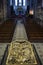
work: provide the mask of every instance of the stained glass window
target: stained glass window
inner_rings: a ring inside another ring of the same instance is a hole
[[[23,5],[22,4],[22,0],[19,0],[19,6]]]
[[[12,5],[12,0],[10,0],[10,5]]]
[[[15,0],[15,6],[17,6],[17,0]]]
[[[23,6],[27,5],[26,4],[26,0],[23,0]]]

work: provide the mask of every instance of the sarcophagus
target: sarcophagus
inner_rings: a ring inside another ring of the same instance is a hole
[[[6,65],[37,65],[36,57],[35,57],[31,43],[27,41],[23,42],[19,43],[21,42],[17,42],[13,41],[10,46],[9,51],[8,57],[7,58]]]

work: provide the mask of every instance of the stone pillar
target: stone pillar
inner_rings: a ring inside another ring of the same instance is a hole
[[[7,0],[7,17],[9,18],[11,13],[10,4],[10,0]]]
[[[3,6],[3,0],[0,0],[0,24],[4,23],[3,22],[4,17]]]
[[[7,18],[7,0],[3,0],[3,10],[4,22]]]
[[[34,17],[36,17],[37,5],[37,0],[34,0]]]
[[[30,10],[32,8],[31,4],[31,0],[30,1]]]

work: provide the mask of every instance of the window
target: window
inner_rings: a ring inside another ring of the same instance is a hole
[[[23,5],[22,4],[22,0],[19,0],[19,6]]]
[[[10,5],[12,5],[12,0],[10,0]]]
[[[17,6],[17,0],[15,0],[15,6]]]
[[[26,4],[26,0],[23,0],[23,6],[27,5]]]

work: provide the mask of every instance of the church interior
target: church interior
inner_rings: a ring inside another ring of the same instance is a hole
[[[43,65],[43,0],[0,0],[0,65]]]

